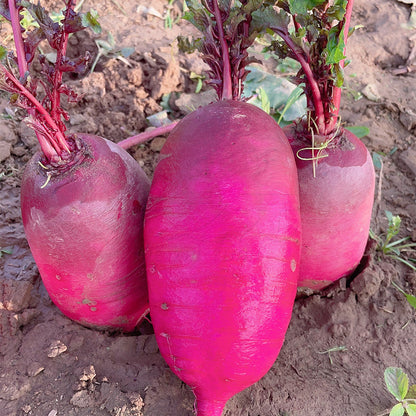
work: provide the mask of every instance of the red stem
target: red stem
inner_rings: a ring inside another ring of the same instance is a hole
[[[60,104],[60,95],[59,88],[62,82],[63,72],[59,68],[60,65],[63,58],[66,54],[68,39],[69,35],[63,28],[59,41],[59,45],[57,50],[56,67],[57,65],[53,78],[53,88],[51,100],[51,115],[54,120],[60,119],[60,112],[59,114]],[[75,7],[75,1],[71,0],[68,0],[67,5],[66,14],[65,18],[69,17],[71,2]]]
[[[223,66],[222,81],[223,79],[222,94],[220,99],[233,99],[232,86],[231,67],[229,54],[228,49],[228,45],[225,39],[223,25],[221,15],[218,4],[218,0],[213,0],[214,10],[214,14],[217,25],[219,39],[220,41],[222,53]]]
[[[333,92],[333,96],[334,114],[328,127],[328,131],[331,132],[335,127],[337,123],[340,109],[341,95],[341,88],[334,86]],[[342,28],[344,35],[344,41],[345,45],[344,52],[344,56],[346,55],[345,50],[346,52],[346,46],[348,38],[349,28],[351,19],[353,4],[353,0],[348,0],[348,1],[344,18],[344,22]],[[342,60],[339,64],[341,68],[344,68],[345,60]]]
[[[69,152],[69,148],[68,147],[64,136],[51,116],[36,98],[15,78],[4,66],[0,66],[0,68],[4,73],[7,79],[9,79],[19,90],[21,95],[25,96],[27,100],[31,102],[35,110],[39,112],[43,117],[45,121],[53,131],[56,136],[57,142],[60,148]],[[45,154],[49,159],[51,155]]]
[[[295,29],[296,33],[299,33],[300,28],[301,30],[301,25],[297,22],[296,17],[296,15],[294,15],[293,18],[293,22]]]
[[[310,65],[306,60],[303,54],[292,40],[289,34],[279,29],[275,29],[276,33],[282,38],[295,55],[302,68],[303,72],[304,72],[312,92],[312,98],[314,106],[315,114],[315,119],[318,129],[319,134],[325,134],[325,114],[321,94],[318,83],[315,79]]]
[[[180,122],[176,121],[166,126],[162,126],[140,134],[130,137],[119,142],[117,144],[124,149],[127,149],[135,145],[147,142],[147,141],[156,137],[161,136],[168,133],[173,130],[175,126]]]
[[[23,77],[28,70],[28,67],[26,59],[24,50],[24,46],[21,29],[18,13],[16,6],[16,0],[8,0],[12,28],[17,58],[20,77]]]

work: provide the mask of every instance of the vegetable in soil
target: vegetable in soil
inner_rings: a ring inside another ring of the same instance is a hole
[[[349,276],[357,267],[364,253],[368,238],[374,196],[375,174],[371,156],[363,143],[352,133],[342,127],[339,115],[346,42],[348,37],[353,0],[279,0],[276,5],[266,5],[262,12],[264,25],[278,35],[269,47],[281,58],[289,57],[299,61],[301,68],[293,81],[303,87],[307,99],[308,115],[284,128],[296,157],[298,170],[302,228],[302,250],[300,268],[299,286],[318,290],[345,276]],[[294,29],[289,29],[291,21]]]
[[[287,139],[273,118],[255,106],[241,101],[242,83],[247,73],[244,67],[250,61],[246,50],[257,34],[250,15],[259,5],[253,1],[230,2],[204,1],[202,6],[195,1],[187,1],[190,12],[186,15],[206,36],[200,44],[204,59],[211,67],[211,81],[218,93],[219,101],[198,109],[181,120],[168,137],[154,174],[145,215],[144,237],[151,318],[160,352],[176,375],[191,387],[196,397],[196,412],[198,416],[220,416],[228,399],[261,378],[275,362],[284,339],[296,294],[300,245],[300,225],[297,177],[294,157]]]
[[[77,99],[76,95],[62,83],[63,72],[84,72],[88,56],[72,61],[65,57],[68,35],[84,28],[82,16],[74,11],[75,2],[68,0],[61,23],[53,22],[42,7],[28,2],[9,0],[8,7],[2,6],[2,14],[12,22],[17,58],[9,57],[8,62],[0,66],[1,88],[11,93],[12,103],[26,110],[29,116],[26,122],[35,130],[41,148],[27,164],[21,183],[21,210],[26,236],[44,284],[52,300],[65,315],[77,322],[93,328],[132,331],[148,312],[148,306],[143,247],[143,225],[144,211],[150,185],[148,179],[135,160],[124,150],[114,143],[96,136],[79,133],[66,134],[63,119],[67,121],[68,116],[61,106],[61,94],[66,95],[69,101]],[[28,65],[33,61],[37,46],[45,38],[57,54],[56,63],[50,64],[44,56],[40,56],[42,80],[30,76]],[[19,17],[22,6],[27,8],[40,27],[22,36]],[[42,99],[38,97],[38,86],[43,86],[45,95]],[[13,62],[18,64],[19,76],[14,75]]]

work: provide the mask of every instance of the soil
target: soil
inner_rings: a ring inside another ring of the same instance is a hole
[[[172,374],[159,353],[150,323],[146,322],[132,335],[114,334],[85,328],[69,320],[52,304],[43,286],[26,241],[20,216],[19,187],[23,167],[37,148],[35,136],[20,120],[20,116],[1,95],[0,112],[8,117],[0,117],[0,246],[2,250],[0,284],[0,416],[110,415],[125,416],[192,416],[194,400],[190,389]],[[369,244],[362,271],[353,278],[343,279],[324,291],[298,297],[284,345],[274,366],[262,380],[228,401],[224,416],[306,416],[379,415],[396,403],[385,387],[383,373],[387,366],[403,367],[411,382],[416,383],[416,328],[415,311],[392,283],[396,283],[409,293],[416,294],[416,273],[401,262],[375,252],[373,244]],[[378,236],[387,230],[386,209],[402,218],[400,237],[409,236],[416,241],[416,128],[415,57],[416,31],[408,25],[412,9],[412,1],[384,0],[355,0],[352,24],[362,25],[349,40],[348,53],[351,62],[346,69],[346,83],[341,112],[346,125],[366,125],[371,131],[363,140],[370,150],[382,155],[382,168],[377,168],[376,197],[371,228]],[[190,71],[201,74],[205,68],[197,55],[185,55],[177,51],[175,39],[179,33],[193,33],[188,23],[181,21],[168,28],[157,14],[164,15],[167,9],[167,1],[126,0],[122,2],[86,0],[83,8],[97,8],[104,31],[100,36],[84,32],[72,38],[70,46],[75,55],[89,49],[95,58],[97,51],[95,40],[113,35],[117,49],[132,47],[136,51],[124,61],[108,55],[100,59],[94,72],[87,76],[68,79],[68,83],[84,96],[78,104],[67,104],[71,117],[70,130],[96,134],[117,141],[147,129],[146,117],[162,111],[162,98],[170,93],[170,119],[179,119],[194,106],[213,99],[210,91],[194,96],[196,82],[190,79]],[[150,177],[165,139],[160,137],[129,150]],[[176,1],[171,11],[174,18],[179,15],[181,2]],[[7,30],[3,27],[1,34],[6,39]]]

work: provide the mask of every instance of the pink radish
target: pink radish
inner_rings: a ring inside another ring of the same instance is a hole
[[[103,329],[133,331],[149,310],[143,248],[143,219],[150,183],[136,161],[124,150],[115,144],[99,137],[83,134],[66,135],[62,117],[69,118],[60,105],[60,95],[65,94],[71,99],[75,99],[75,94],[62,84],[62,72],[84,68],[87,58],[82,58],[73,62],[64,57],[69,33],[82,29],[81,17],[74,12],[74,1],[68,0],[61,25],[54,23],[40,5],[25,4],[43,29],[23,38],[15,1],[9,0],[9,13],[15,40],[20,79],[14,75],[13,68],[0,65],[1,88],[11,93],[13,103],[27,110],[29,116],[28,123],[35,129],[41,148],[27,164],[21,184],[21,205],[23,222],[28,242],[46,288],[51,298],[62,312],[70,318],[86,326]],[[57,52],[57,61],[53,65],[42,59],[43,86],[46,92],[41,104],[37,98],[37,80],[28,77],[28,62],[32,60],[38,43],[45,37]]]
[[[147,289],[143,251],[143,218],[150,183],[137,163],[130,155],[114,143],[96,136],[79,134],[74,136],[73,150],[76,160],[56,169],[43,167],[43,154],[39,151],[27,164],[21,184],[21,203],[23,223],[28,242],[45,286],[52,300],[64,314],[73,320],[87,326],[132,331],[148,312]]]
[[[281,129],[271,117],[260,109],[237,99],[235,86],[245,74],[244,65],[236,79],[230,77],[237,72],[229,55],[232,45],[226,43],[221,24],[213,25],[212,16],[228,25],[229,11],[221,9],[215,1],[206,3],[207,10],[190,8],[192,13],[205,13],[211,23],[207,30],[217,41],[210,51],[221,50],[222,78],[216,83],[220,101],[199,109],[184,118],[174,129],[168,138],[155,171],[145,215],[145,252],[149,290],[150,313],[160,351],[174,373],[191,387],[196,397],[197,416],[220,416],[228,399],[261,378],[270,368],[278,356],[290,318],[297,286],[300,237],[298,186],[295,161],[289,144]],[[248,33],[249,16],[238,10],[236,19],[244,17],[242,24],[229,27],[237,28],[234,38],[236,46]],[[242,53],[235,47],[234,53]],[[233,38],[228,31],[227,39]]]
[[[299,189],[302,225],[302,250],[299,274],[299,286],[319,290],[342,277],[350,275],[359,264],[364,252],[368,238],[374,195],[374,168],[370,154],[362,142],[348,130],[342,129],[342,133],[323,150],[314,152],[317,158],[316,175],[313,174],[313,161],[296,158],[299,180]],[[296,155],[310,157],[310,150],[301,150],[310,145],[306,135],[296,130],[302,126],[290,125],[284,129]]]
[[[339,112],[344,62],[345,44],[348,37],[353,0],[342,3],[325,0],[306,5],[302,2],[283,1],[278,5],[283,8],[277,13],[273,7],[269,8],[267,25],[281,37],[282,42],[275,42],[272,46],[280,57],[288,56],[298,61],[301,67],[294,81],[302,85],[308,101],[308,113],[306,119],[286,127],[285,131],[295,153],[299,177],[302,230],[302,251],[300,265],[299,287],[321,289],[333,282],[352,273],[359,264],[364,252],[368,238],[374,195],[375,174],[370,154],[362,142],[355,136],[340,125]],[[293,21],[295,32],[289,32],[289,16]]]

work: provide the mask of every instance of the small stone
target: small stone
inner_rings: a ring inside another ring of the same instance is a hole
[[[144,344],[143,349],[146,354],[154,354],[158,352],[158,347],[155,336],[153,335],[149,335],[145,341]]]
[[[368,100],[376,102],[380,101],[381,97],[375,84],[367,84],[362,91],[363,94]]]
[[[93,365],[90,365],[90,366],[84,369],[82,374],[79,379],[81,381],[87,381],[85,382],[91,381],[96,377],[96,373],[95,369]]]
[[[164,145],[166,141],[166,138],[162,137],[155,137],[152,141],[150,145],[151,150],[155,152],[160,152]]]
[[[67,346],[60,341],[61,340],[56,340],[50,345],[48,355],[49,358],[54,358],[60,355],[67,350]]]
[[[27,372],[28,376],[30,377],[34,377],[41,373],[43,370],[44,372],[44,367],[40,364],[37,362],[32,362],[28,365]]]
[[[410,131],[414,129],[416,126],[416,114],[410,109],[406,109],[405,111],[401,111],[400,114],[400,121],[406,129]]]
[[[48,414],[48,416],[57,416],[58,412],[56,409],[51,410]]]

